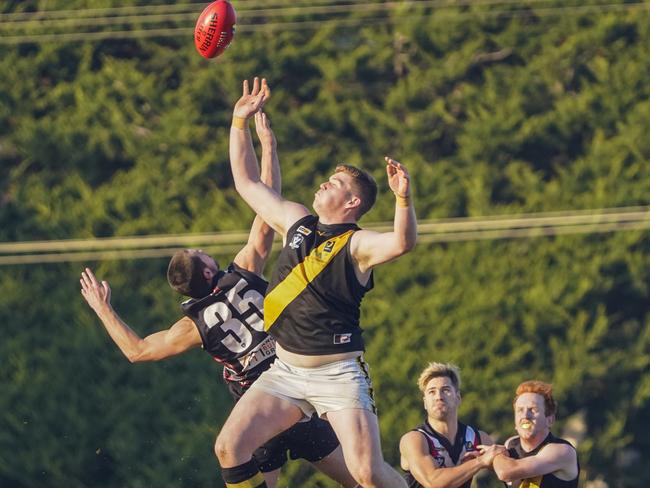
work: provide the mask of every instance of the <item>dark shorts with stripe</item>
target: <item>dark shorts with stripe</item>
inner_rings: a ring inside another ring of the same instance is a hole
[[[318,462],[333,452],[338,447],[339,442],[330,424],[314,415],[308,422],[300,422],[272,439],[254,452],[254,457],[258,464],[261,471],[266,472],[281,468],[289,459],[303,459],[310,462]]]

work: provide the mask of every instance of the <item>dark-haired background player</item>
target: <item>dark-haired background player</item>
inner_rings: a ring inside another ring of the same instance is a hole
[[[192,298],[181,305],[185,316],[169,328],[141,338],[120,318],[110,304],[111,290],[107,281],[99,282],[90,269],[86,268],[81,277],[81,293],[100,319],[113,340],[131,362],[154,361],[170,357],[200,346],[223,366],[223,376],[234,399],[237,400],[275,359],[275,343],[263,328],[263,298],[268,284],[261,276],[267,258],[271,249],[274,232],[257,216],[252,225],[248,241],[225,271],[221,270],[213,258],[200,250],[188,249],[176,252],[170,261],[168,269],[168,282],[176,292]],[[329,424],[321,419],[315,418],[278,435],[256,450],[255,455],[268,486],[276,486],[281,466],[287,461],[287,455],[293,459],[303,458],[311,462],[315,467],[345,486],[350,487],[356,485],[346,468],[338,441]],[[280,192],[280,174],[275,138],[266,115],[260,112],[256,116],[256,128],[262,147],[262,173],[264,182]]]

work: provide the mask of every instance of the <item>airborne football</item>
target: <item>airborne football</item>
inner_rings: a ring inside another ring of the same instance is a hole
[[[221,55],[231,42],[234,36],[236,20],[236,12],[228,0],[216,0],[208,5],[202,12],[198,18],[195,26],[194,35],[194,40],[196,48],[201,56],[208,59]]]

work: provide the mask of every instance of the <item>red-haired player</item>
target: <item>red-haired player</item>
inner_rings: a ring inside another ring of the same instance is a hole
[[[514,487],[561,488],[577,488],[580,469],[575,448],[567,441],[553,435],[550,430],[557,412],[557,404],[552,395],[552,385],[539,381],[532,380],[521,383],[517,389],[513,403],[515,420],[515,429],[519,435],[508,439],[505,444],[507,451],[494,459],[493,466],[498,478]]]

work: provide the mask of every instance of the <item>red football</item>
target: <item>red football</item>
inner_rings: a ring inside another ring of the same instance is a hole
[[[236,14],[234,9],[228,0],[216,0],[208,5],[202,12],[197,20],[194,32],[194,39],[196,48],[201,55],[206,58],[213,58],[219,56],[228,46],[232,40],[235,32]]]

